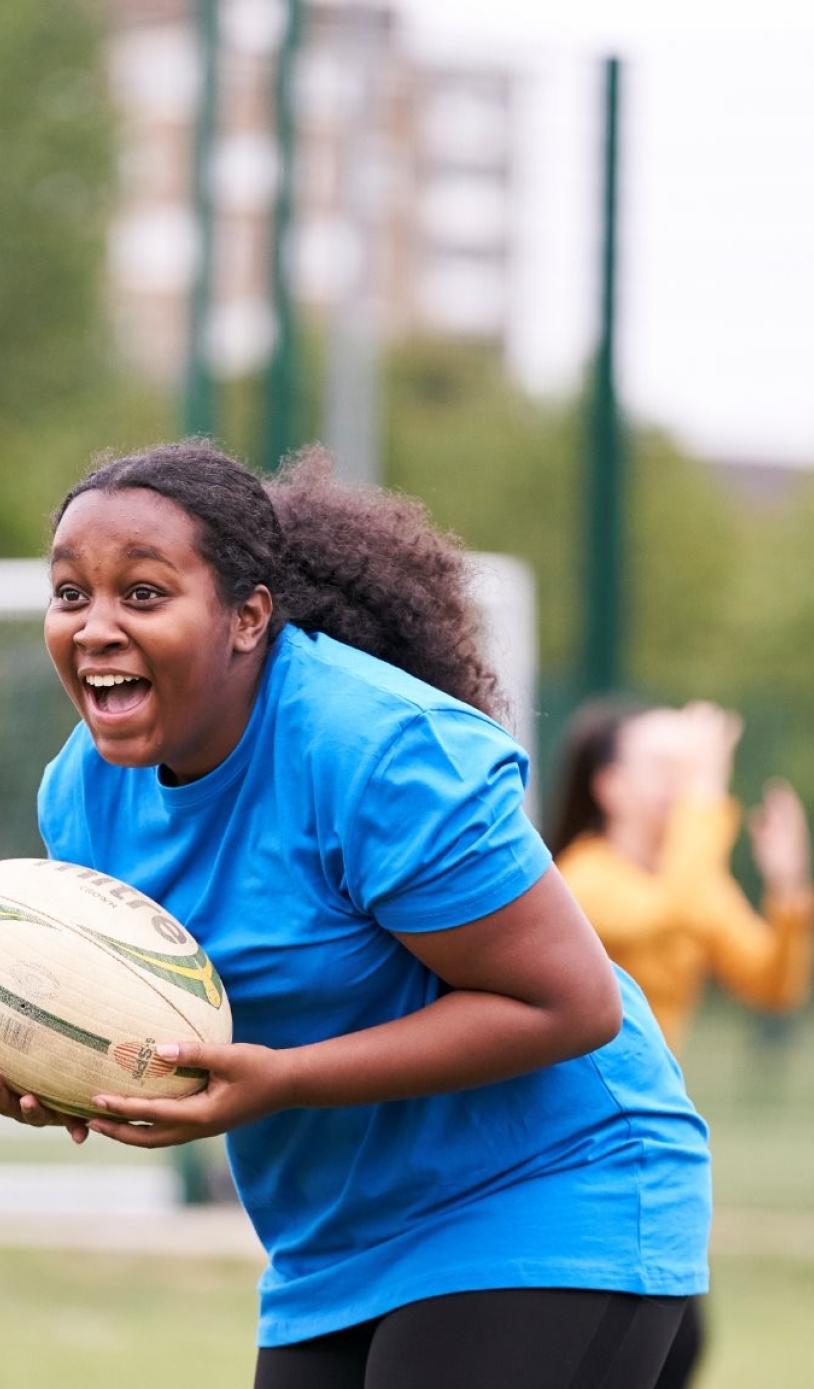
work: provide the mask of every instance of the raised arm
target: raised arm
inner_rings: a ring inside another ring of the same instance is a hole
[[[755,912],[732,879],[725,880],[718,889],[715,931],[710,938],[710,958],[713,971],[727,988],[751,1005],[777,1011],[803,1005],[809,993],[812,962],[812,927],[814,923],[814,897],[811,880],[810,842],[804,809],[792,787],[776,780],[765,787],[762,803],[749,819],[754,857],[764,883],[764,918]]]

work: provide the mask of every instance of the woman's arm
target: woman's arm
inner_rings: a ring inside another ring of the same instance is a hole
[[[709,937],[709,968],[722,985],[750,1006],[770,1010],[785,1010],[802,1006],[809,993],[812,962],[812,924],[814,920],[814,902],[810,890],[794,898],[789,896],[766,900],[765,919],[755,912],[735,882],[722,883],[718,896],[715,931]]]
[[[454,990],[419,1012],[374,1028],[300,1048],[292,1055],[290,1079],[296,1104],[329,1105],[360,1103],[462,1089],[503,1079],[590,1052],[612,1040],[621,1026],[621,1005],[615,977],[603,946],[553,866],[530,890],[503,909],[460,928],[398,935],[403,945]]]
[[[749,1004],[770,1009],[787,1009],[803,1005],[809,993],[812,963],[812,927],[814,923],[814,895],[812,891],[810,838],[804,808],[792,787],[781,780],[767,784],[761,805],[751,815],[749,824],[754,856],[765,885],[764,920],[759,917],[731,879],[722,886],[717,916],[717,929],[710,941],[711,966],[723,984]]]
[[[372,1028],[309,1045],[277,1051],[257,1046],[206,1047],[184,1044],[178,1053],[183,1064],[201,1065],[211,1072],[207,1090],[181,1101],[144,1101],[102,1097],[115,1114],[151,1127],[137,1127],[115,1120],[93,1120],[89,1127],[132,1146],[161,1147],[217,1133],[283,1108],[364,1104],[458,1090],[509,1078],[589,1052],[612,1040],[621,1025],[621,1005],[615,977],[603,947],[554,867],[529,890],[504,908],[469,924],[443,931],[400,934],[401,944],[450,985],[452,991],[420,1011]]]
[[[574,841],[557,860],[563,877],[613,958],[620,951],[657,941],[675,932],[690,932],[704,938],[715,921],[717,887],[728,875],[729,854],[737,831],[738,811],[734,801],[724,796],[706,799],[691,797],[679,799],[671,811],[658,861],[651,871],[630,860],[603,835],[590,835]]]

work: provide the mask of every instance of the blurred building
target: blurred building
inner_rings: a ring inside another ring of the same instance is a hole
[[[438,65],[407,50],[396,13],[385,4],[313,1],[305,11],[305,30],[296,68],[296,199],[289,263],[295,297],[304,308],[329,320],[338,313],[364,312],[380,336],[438,332],[504,344],[508,328],[512,256],[514,75],[497,67]],[[121,169],[119,204],[110,235],[111,305],[122,346],[133,363],[160,380],[178,378],[186,352],[189,293],[200,245],[192,194],[195,129],[202,84],[197,5],[190,0],[109,0],[111,86],[120,124]],[[286,18],[283,0],[219,0],[216,132],[207,163],[208,186],[214,205],[214,280],[209,323],[210,354],[215,371],[227,376],[249,370],[266,358],[275,334],[269,297],[270,240],[279,163],[273,127],[275,68]]]

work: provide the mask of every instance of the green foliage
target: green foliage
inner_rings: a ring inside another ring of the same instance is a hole
[[[573,403],[542,404],[522,394],[507,381],[495,356],[481,349],[429,342],[397,350],[385,368],[385,480],[390,485],[424,498],[438,524],[457,533],[471,548],[509,552],[530,562],[537,576],[542,661],[545,668],[563,668],[570,664],[579,608],[577,530],[579,522],[579,414]]]
[[[702,462],[687,455],[665,434],[630,423],[626,428],[624,487],[625,614],[623,664],[629,689],[669,702],[714,697],[743,709],[748,729],[739,763],[739,792],[754,802],[768,773],[788,775],[814,809],[814,747],[807,728],[814,663],[814,590],[809,575],[810,536],[814,531],[814,485],[803,480],[791,501],[767,512],[746,504]],[[459,533],[469,547],[507,551],[530,562],[537,578],[542,694],[541,754],[545,773],[561,723],[576,698],[576,661],[582,638],[584,549],[588,500],[585,495],[587,418],[582,399],[555,402],[531,399],[508,382],[494,354],[455,343],[414,343],[393,352],[384,365],[385,481],[424,499],[438,523]]]
[[[547,678],[572,672],[581,639],[587,499],[585,495],[587,424],[582,401],[549,402],[530,399],[507,381],[495,357],[481,350],[437,343],[411,346],[395,353],[388,367],[386,406],[386,481],[426,500],[437,522],[458,532],[474,548],[505,550],[529,561],[537,575],[542,667]],[[742,521],[730,496],[700,463],[683,455],[669,439],[653,430],[627,430],[624,488],[627,611],[624,656],[630,685],[674,691],[677,698],[725,690],[734,669],[726,634],[740,600]]]
[[[161,393],[127,383],[111,373],[101,376],[96,391],[77,395],[66,403],[44,402],[26,428],[0,428],[3,462],[0,468],[0,554],[8,556],[28,556],[42,553],[48,544],[49,517],[69,487],[83,474],[95,453],[109,449],[120,453],[176,434],[171,400]]]
[[[739,580],[739,520],[732,496],[726,494],[721,483],[699,462],[683,455],[671,440],[656,431],[629,430],[626,574],[629,637],[625,654],[629,681],[638,687],[670,690],[675,698],[721,695],[732,668],[727,632],[732,611],[737,609]]]
[[[0,358],[0,421],[30,424],[30,411],[85,386],[105,357],[99,336],[98,279],[94,272],[101,258],[111,179],[111,129],[101,61],[98,21],[87,4],[28,0],[25,4],[0,6],[0,141],[4,150],[0,178]]]
[[[0,554],[14,556],[41,552],[47,532],[47,518],[65,489],[85,470],[90,454],[109,445],[126,447],[173,432],[168,401],[119,378],[112,363],[103,297],[104,241],[113,193],[114,127],[106,91],[102,11],[87,0],[27,0],[25,4],[0,6],[0,245],[0,486]]]

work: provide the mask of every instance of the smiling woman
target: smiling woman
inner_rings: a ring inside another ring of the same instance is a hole
[[[133,486],[121,491],[88,490],[75,497],[56,527],[51,564],[53,598],[45,622],[46,645],[64,686],[90,730],[102,756],[118,765],[140,766],[163,765],[178,783],[204,774],[224,759],[243,731],[252,702],[271,605],[269,591],[259,585],[239,611],[224,607],[212,569],[199,553],[199,525],[177,503],[146,488]],[[149,541],[160,534],[162,549]]]
[[[235,1044],[215,1047],[158,1039],[164,1060],[209,1071],[207,1089],[184,1101],[93,1097],[103,1115],[84,1125],[0,1084],[0,1112],[32,1125],[65,1122],[78,1143],[92,1131],[129,1147],[157,1148],[225,1132],[236,1185],[269,1257],[262,1283],[256,1389],[316,1389],[328,1382],[352,1389],[499,1389],[651,1389],[689,1295],[705,1288],[709,1193],[706,1133],[639,990],[609,960],[522,809],[529,759],[496,719],[502,706],[495,675],[483,662],[467,563],[455,539],[435,533],[419,503],[376,490],[341,487],[323,456],[308,453],[267,485],[205,441],[191,441],[104,463],[73,489],[56,516],[46,644],[82,721],[43,776],[39,825],[50,854],[124,880],[157,901],[193,933],[216,965],[232,1004]]]

